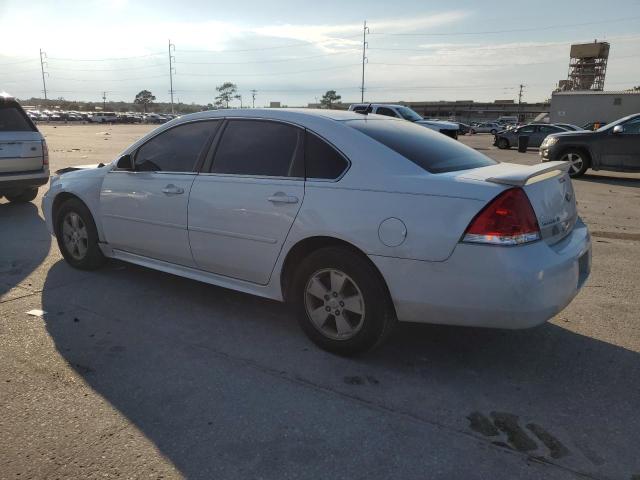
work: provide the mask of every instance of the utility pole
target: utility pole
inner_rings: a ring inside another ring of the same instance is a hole
[[[522,120],[521,115],[521,107],[523,92],[525,85],[521,84],[519,85],[518,104],[518,121],[520,121]]]
[[[255,100],[257,92],[257,90],[253,89],[251,90],[252,98],[252,108],[255,108]]]
[[[171,113],[174,114],[174,103],[173,96],[174,92],[173,87],[173,78],[174,70],[173,63],[175,60],[175,56],[172,55],[172,49],[175,53],[175,45],[171,43],[171,41],[169,38],[168,46],[169,62],[170,84],[170,89],[171,109]]]
[[[103,97],[102,95],[103,103],[103,113],[106,109],[106,93],[108,92],[104,91],[103,92]]]
[[[361,102],[364,102],[365,78],[365,64],[367,60],[366,53],[366,49],[368,45],[366,40],[366,36],[369,31],[365,19],[363,29],[363,36],[362,59],[362,72],[361,95]]]
[[[47,100],[47,94],[45,78],[45,74],[48,75],[48,74],[49,73],[44,71],[44,64],[47,63],[43,60],[46,58],[46,53],[42,51],[42,49],[39,50],[40,54],[40,59],[42,76],[44,99]]]

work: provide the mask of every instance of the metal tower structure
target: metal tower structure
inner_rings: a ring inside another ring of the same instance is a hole
[[[570,60],[567,81],[560,83],[561,90],[587,90],[602,91],[604,87],[605,76],[610,47],[609,42],[598,42],[596,39],[593,43],[579,44],[575,44],[571,45],[570,54]]]

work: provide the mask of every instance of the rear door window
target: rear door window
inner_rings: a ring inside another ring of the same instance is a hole
[[[0,103],[0,131],[6,132],[21,131],[36,131],[36,128],[28,118],[24,112],[18,105],[10,103],[6,104]]]
[[[497,162],[451,138],[411,122],[381,119],[377,120],[367,119],[345,121],[345,124],[370,137],[406,158],[431,173],[440,173],[481,167],[496,164]]]
[[[305,131],[292,125],[275,121],[253,120],[229,120],[215,153],[211,173],[257,176],[286,177],[298,177],[302,178],[304,174],[303,168],[302,136]]]
[[[378,107],[376,111],[376,114],[392,117],[397,117],[396,113],[391,109],[386,107]]]

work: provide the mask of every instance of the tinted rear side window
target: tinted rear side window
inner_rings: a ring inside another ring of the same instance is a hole
[[[180,125],[163,132],[156,136],[140,147],[135,157],[135,170],[143,171],[192,172],[198,159],[207,144],[207,140],[212,137],[222,121],[203,121]]]
[[[0,131],[35,131],[36,129],[28,119],[20,107],[19,107],[10,103],[7,105],[0,104]]]
[[[296,171],[300,162],[294,161],[298,158],[302,158],[301,139],[303,130],[294,126],[273,121],[247,120],[231,120],[225,129],[214,159],[212,173],[260,176],[295,177],[302,177],[302,172]]]
[[[347,161],[333,147],[323,140],[310,132],[307,131],[305,141],[305,168],[306,178],[313,179],[335,179],[341,176],[346,169],[348,165]]]
[[[440,173],[481,167],[496,164],[497,162],[451,138],[422,126],[407,121],[379,120],[366,120],[345,121],[345,124],[363,133],[405,157],[427,171],[433,173]]]

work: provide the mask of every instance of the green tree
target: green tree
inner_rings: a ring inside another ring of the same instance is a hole
[[[340,103],[341,96],[337,94],[335,90],[329,90],[321,97],[320,104],[326,108],[331,109],[334,103]]]
[[[226,82],[221,85],[216,87],[218,94],[215,98],[215,105],[220,105],[224,104],[225,108],[229,108],[229,102],[233,99],[237,91],[237,87],[234,83]]]
[[[142,90],[136,95],[134,100],[134,104],[142,105],[145,113],[147,112],[147,106],[152,103],[156,98],[150,91],[146,90]]]

